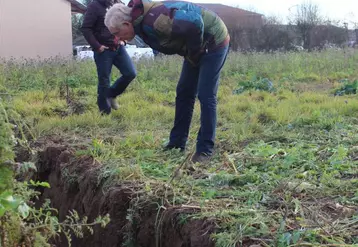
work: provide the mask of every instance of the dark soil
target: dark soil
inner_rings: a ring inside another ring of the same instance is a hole
[[[131,206],[132,199],[136,197],[136,184],[127,182],[119,183],[110,189],[104,190],[98,178],[100,164],[91,157],[87,156],[77,157],[71,148],[52,141],[52,145],[40,152],[37,163],[38,171],[36,179],[49,182],[51,189],[42,189],[39,204],[46,199],[50,199],[52,207],[58,209],[60,221],[63,221],[70,210],[75,210],[82,216],[88,216],[88,222],[92,222],[98,215],[110,214],[111,221],[106,228],[96,227],[93,235],[88,234],[82,239],[73,238],[72,246],[104,246],[108,247],[115,246],[124,246],[125,241],[132,244],[126,246],[151,247],[211,247],[215,245],[209,235],[215,231],[214,223],[208,220],[188,220],[183,223],[180,216],[194,213],[193,208],[169,207],[162,209],[158,216],[158,204],[149,204],[137,211],[132,220],[128,220],[129,209],[137,210]],[[63,236],[53,241],[57,247],[68,246],[67,242]]]

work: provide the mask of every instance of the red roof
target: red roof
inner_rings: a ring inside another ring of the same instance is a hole
[[[222,4],[208,3],[195,3],[198,5],[202,6],[215,12],[219,14],[220,13],[224,13],[231,14],[235,15],[236,14],[243,15],[260,16],[264,16],[261,14],[249,11],[239,8],[226,5]]]
[[[261,14],[234,7],[222,4],[210,3],[194,3],[212,11],[216,13],[225,23],[229,28],[232,27],[254,27],[261,26],[262,24],[262,19],[263,15]],[[177,1],[175,0],[167,0],[164,2]]]

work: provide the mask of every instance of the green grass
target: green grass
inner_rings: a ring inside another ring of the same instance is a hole
[[[334,91],[342,87],[340,80],[355,81],[358,77],[358,52],[351,50],[317,52],[316,53],[230,54],[222,74],[218,97],[218,120],[216,153],[211,164],[195,166],[195,173],[189,173],[185,167],[172,181],[173,173],[187,158],[175,151],[164,154],[161,149],[166,142],[173,123],[176,83],[180,74],[181,59],[174,56],[164,58],[152,63],[144,61],[137,64],[138,76],[123,96],[119,98],[120,109],[109,116],[100,116],[96,106],[96,72],[93,62],[77,63],[50,62],[45,65],[23,64],[0,64],[0,93],[13,117],[13,121],[24,127],[24,133],[30,140],[52,135],[61,135],[69,144],[84,144],[88,148],[77,153],[92,155],[103,164],[98,180],[108,186],[125,181],[141,184],[144,192],[143,201],[168,203],[172,206],[187,205],[201,208],[201,212],[189,217],[198,218],[208,217],[217,221],[219,230],[212,236],[218,247],[234,246],[245,243],[254,243],[268,246],[353,246],[358,244],[358,216],[357,212],[358,194],[358,131],[358,100],[356,94],[334,97]],[[193,151],[199,124],[199,106],[197,102],[195,109],[188,145],[188,154]],[[266,78],[273,82],[274,92],[256,91],[255,84],[258,78]],[[234,93],[245,82],[250,82],[251,89],[240,94]],[[66,84],[70,89],[70,96],[66,97]],[[114,69],[113,78],[120,74]]]

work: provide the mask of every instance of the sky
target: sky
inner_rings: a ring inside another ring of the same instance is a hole
[[[295,5],[301,4],[304,1],[300,0],[219,0],[191,0],[191,2],[210,3],[219,3],[241,8],[249,10],[263,14],[266,16],[274,15],[280,17],[284,21],[286,20],[290,13],[295,13]],[[320,12],[325,16],[335,20],[339,20],[342,22],[340,23],[347,22],[350,28],[354,28],[354,23],[358,24],[358,0],[341,0],[337,1],[329,0],[312,0],[311,2],[319,6]],[[123,1],[127,3],[128,0]]]

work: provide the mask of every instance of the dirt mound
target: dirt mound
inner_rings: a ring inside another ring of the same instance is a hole
[[[214,230],[214,223],[204,220],[188,220],[183,222],[181,216],[193,213],[194,209],[178,207],[164,208],[158,213],[158,204],[149,204],[133,213],[132,199],[136,198],[137,184],[124,182],[106,190],[101,186],[103,182],[99,181],[100,164],[91,157],[87,156],[78,157],[74,154],[74,150],[62,145],[56,144],[45,149],[39,153],[37,180],[50,182],[51,189],[43,189],[39,204],[46,199],[51,199],[51,206],[58,209],[60,221],[64,220],[69,210],[75,210],[82,216],[86,215],[91,222],[99,215],[111,214],[111,221],[106,228],[96,227],[93,235],[88,234],[82,239],[73,239],[72,246],[104,246],[108,247],[115,246],[163,247],[167,246],[174,247],[210,247],[215,245],[210,239],[210,235]],[[67,241],[63,238],[55,240],[55,246],[67,246]]]

